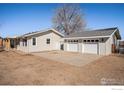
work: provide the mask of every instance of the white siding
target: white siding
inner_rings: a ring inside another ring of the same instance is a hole
[[[62,37],[58,35],[53,32],[51,32],[46,34],[38,36],[37,35],[29,38],[27,41],[27,47],[22,46],[22,43],[21,45],[17,47],[17,49],[25,52],[35,52],[46,51],[55,50],[59,50],[60,48],[59,41],[61,38]],[[32,45],[32,38],[35,37],[36,39],[36,45]],[[48,39],[50,39],[50,44],[47,44],[46,41]]]
[[[106,55],[106,47],[105,43],[99,43],[99,55]]]
[[[112,49],[110,48],[112,48],[112,44],[113,40],[112,36],[106,41],[105,46],[106,44],[105,50],[106,48],[106,55],[108,55],[112,53]]]
[[[82,43],[78,43],[78,48],[79,46],[78,50],[81,54],[82,52]]]
[[[58,35],[53,33],[53,50],[60,50],[60,45],[61,37]]]
[[[68,45],[68,43],[64,43],[64,51],[67,51]]]

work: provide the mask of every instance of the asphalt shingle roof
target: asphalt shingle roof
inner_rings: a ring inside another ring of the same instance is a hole
[[[69,35],[65,36],[66,38],[73,37],[85,37],[98,36],[108,36],[112,34],[117,28],[118,27],[114,27],[114,28],[100,29],[88,31],[76,32],[73,33]]]

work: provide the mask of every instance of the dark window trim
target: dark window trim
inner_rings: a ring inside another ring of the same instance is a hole
[[[50,44],[50,38],[47,38],[46,40],[46,44]]]
[[[90,40],[87,40],[87,42],[90,42]]]
[[[25,39],[25,46],[27,46],[27,39]]]
[[[83,40],[83,42],[86,42],[86,40]]]
[[[101,41],[104,42],[104,38],[102,38]]]
[[[94,42],[94,40],[91,40],[91,42]]]
[[[35,46],[36,44],[36,37],[33,37],[32,40],[32,45]]]
[[[99,40],[95,40],[95,42],[99,42]]]

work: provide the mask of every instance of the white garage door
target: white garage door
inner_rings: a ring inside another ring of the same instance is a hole
[[[97,44],[84,44],[84,53],[88,53],[97,54]]]
[[[68,51],[77,52],[78,52],[78,44],[68,44]]]

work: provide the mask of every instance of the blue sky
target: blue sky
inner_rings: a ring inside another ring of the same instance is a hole
[[[20,35],[29,32],[40,30],[53,27],[52,26],[52,16],[53,18],[55,8],[59,7],[62,4],[0,4],[0,35],[4,36],[3,37],[9,36]],[[84,14],[84,18],[86,22],[87,26],[87,28],[94,29],[105,28],[114,27],[118,27],[123,40],[124,38],[124,4],[98,4],[100,3],[94,4],[90,4],[82,3],[84,4],[79,4]]]

